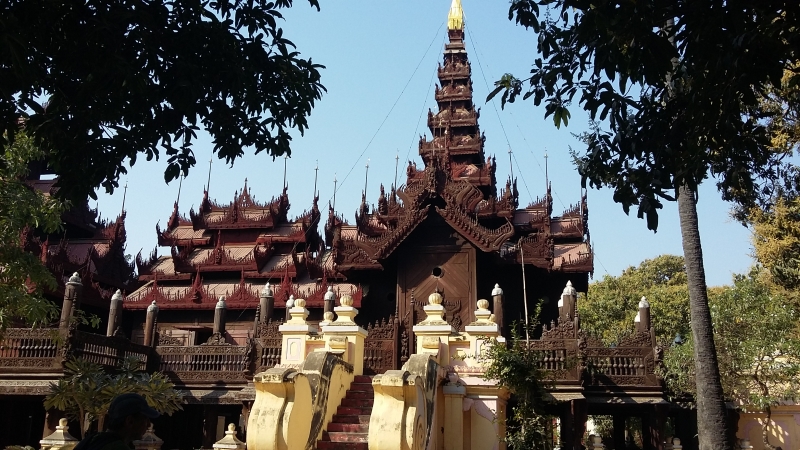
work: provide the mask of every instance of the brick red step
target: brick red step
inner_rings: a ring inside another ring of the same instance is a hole
[[[349,432],[335,432],[323,431],[322,441],[341,442],[367,442],[368,435],[369,434],[365,432],[361,433]]]
[[[358,375],[354,377],[354,383],[367,383],[371,384],[372,382],[373,377],[372,376]]]
[[[334,414],[332,421],[333,423],[348,424],[363,424],[368,425],[370,421],[370,415],[356,414]]]
[[[368,450],[368,442],[343,442],[321,441],[317,441],[317,450]]]
[[[331,422],[328,426],[327,432],[342,432],[363,433],[367,433],[369,428],[369,416],[365,416],[367,417],[366,423],[343,423]]]
[[[374,391],[359,391],[347,390],[346,394],[346,398],[353,399],[359,399],[357,398],[366,399],[374,399]]]
[[[355,383],[355,382],[351,384],[350,390],[354,391],[367,392],[375,392],[371,383]]]
[[[337,414],[344,415],[370,415],[372,411],[372,407],[351,407],[339,406],[337,410]]]
[[[374,398],[370,398],[366,399],[362,398],[349,398],[345,397],[347,398],[342,399],[341,407],[347,407],[371,408],[374,402]]]

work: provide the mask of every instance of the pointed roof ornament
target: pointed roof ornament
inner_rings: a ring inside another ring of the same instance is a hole
[[[452,0],[452,1],[448,16],[448,30],[463,30],[463,11],[461,3],[461,0]]]
[[[568,281],[562,293],[562,295],[573,295],[571,296],[577,295],[577,291],[576,290],[573,286],[571,282],[572,281]]]

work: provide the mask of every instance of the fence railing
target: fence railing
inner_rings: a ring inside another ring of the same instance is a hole
[[[193,347],[179,346],[157,346],[156,351],[160,357],[159,371],[164,373],[175,382],[183,384],[191,384],[191,382],[212,382],[216,381],[235,382],[247,382],[250,370],[250,346],[217,345],[202,345]]]
[[[39,329],[17,328],[9,328],[4,331],[2,340],[0,340],[0,367],[13,367],[24,370],[50,370],[60,367],[59,342],[61,338],[58,329],[43,328]]]

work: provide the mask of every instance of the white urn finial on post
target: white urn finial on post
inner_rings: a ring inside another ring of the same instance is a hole
[[[53,433],[39,441],[42,450],[53,450],[57,449],[62,450],[71,450],[76,446],[79,441],[68,433],[68,422],[66,418],[61,418],[58,425]]]
[[[153,424],[151,423],[142,438],[138,440],[134,440],[133,443],[136,450],[160,450],[163,444],[163,440],[158,437],[154,432]]]
[[[230,423],[227,428],[227,430],[224,437],[215,443],[213,444],[213,448],[223,450],[243,450],[246,448],[246,444],[242,441],[237,438],[236,433],[236,428],[234,424]]]

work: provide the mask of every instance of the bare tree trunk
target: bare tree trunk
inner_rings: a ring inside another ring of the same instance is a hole
[[[768,430],[770,425],[771,419],[771,406],[767,405],[765,409],[765,413],[766,415],[765,420],[762,426],[762,438],[765,449],[772,450],[776,450],[776,447],[769,443],[769,434]]]
[[[684,183],[678,190],[678,200],[679,214],[689,291],[691,327],[693,336],[697,394],[697,411],[699,450],[733,450],[733,445],[728,440],[728,424],[713,335],[713,329],[709,308],[697,214],[695,191]]]

